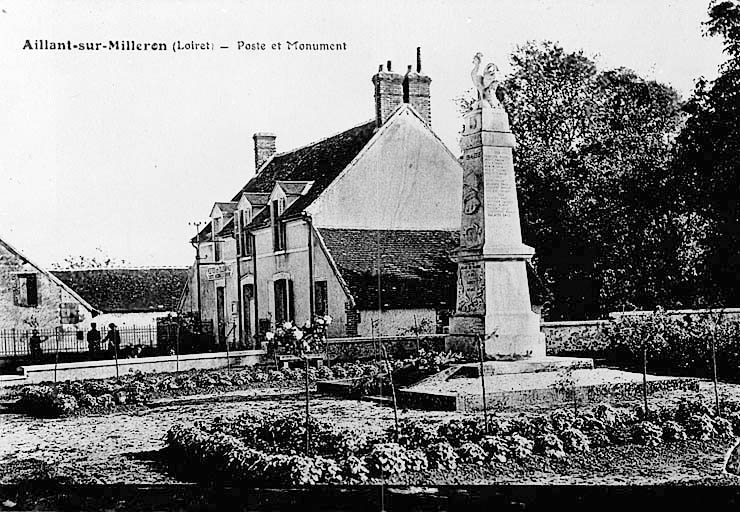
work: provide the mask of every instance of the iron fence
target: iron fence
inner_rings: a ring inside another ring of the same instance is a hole
[[[119,358],[192,353],[202,351],[209,351],[209,347],[215,347],[214,337],[208,325],[204,325],[203,332],[195,334],[173,324],[160,324],[156,326],[139,326],[118,328],[120,343],[117,354]],[[57,329],[36,329],[40,341],[41,354],[68,354],[86,354],[90,357],[97,358],[114,357],[108,340],[104,341],[108,329],[100,330],[101,341],[97,347],[90,347],[87,340],[87,330],[65,330]],[[33,354],[31,339],[34,334],[33,330],[6,329],[0,331],[0,357],[30,358]]]

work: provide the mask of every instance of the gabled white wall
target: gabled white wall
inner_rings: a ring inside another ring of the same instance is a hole
[[[354,162],[335,180],[307,210],[313,217],[315,226],[368,229],[449,230],[458,230],[460,226],[462,187],[462,169],[457,160],[416,115],[410,108],[404,106],[385,124]]]

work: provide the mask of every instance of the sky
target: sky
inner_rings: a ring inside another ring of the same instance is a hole
[[[461,123],[453,98],[470,89],[471,56],[480,51],[506,74],[511,50],[529,40],[555,40],[569,50],[583,49],[603,69],[626,66],[644,77],[673,85],[685,99],[699,76],[714,78],[724,58],[719,40],[701,36],[709,0],[544,0],[240,1],[48,1],[0,0],[0,236],[34,261],[47,266],[71,256],[110,256],[134,266],[185,266],[193,262],[194,250],[188,241],[196,229],[189,222],[206,220],[215,201],[229,201],[254,173],[253,132],[275,132],[279,152],[314,142],[374,117],[372,75],[389,59],[400,73],[415,62],[416,46],[421,46],[424,72],[432,78],[432,127],[454,154],[459,154],[458,133]],[[23,49],[27,39],[80,43],[125,40],[167,43],[167,52],[104,50],[92,51]],[[286,49],[286,41],[346,43],[346,50],[307,52]],[[171,51],[175,41],[212,44],[215,50]],[[266,44],[266,50],[237,49],[238,42]],[[281,41],[281,50],[270,48]]]

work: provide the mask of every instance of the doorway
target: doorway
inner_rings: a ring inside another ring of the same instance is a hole
[[[219,345],[225,342],[226,317],[225,304],[225,287],[216,287],[217,311],[217,329],[218,343]]]

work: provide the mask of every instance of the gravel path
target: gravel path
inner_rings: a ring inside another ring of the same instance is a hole
[[[266,389],[254,396],[229,397],[221,396],[209,402],[161,404],[157,407],[97,416],[78,416],[55,419],[42,419],[16,414],[0,414],[0,484],[7,484],[25,478],[21,468],[35,461],[44,461],[52,476],[80,483],[132,483],[149,484],[177,482],[153,455],[163,447],[165,433],[176,422],[210,421],[217,416],[232,416],[248,410],[276,411],[304,411],[305,403],[300,396],[271,397],[260,400],[260,395],[274,395],[279,390]],[[708,443],[691,442],[650,448],[631,446],[603,449],[564,464],[553,465],[540,461],[526,468],[510,464],[497,467],[467,467],[455,472],[441,474],[427,473],[397,483],[430,484],[526,483],[541,484],[555,483],[602,484],[647,484],[700,481],[709,478],[714,483],[739,483],[736,479],[721,476],[722,460],[732,441],[719,441]],[[373,403],[316,396],[311,404],[313,414],[342,424],[351,429],[377,431],[393,424],[393,409]],[[418,411],[401,411],[401,417],[450,418],[456,413]],[[678,400],[683,396],[694,396],[692,392],[671,392],[651,396],[651,404]],[[722,398],[740,400],[740,385],[721,385]],[[707,399],[713,397],[711,384],[703,382],[700,391]]]

